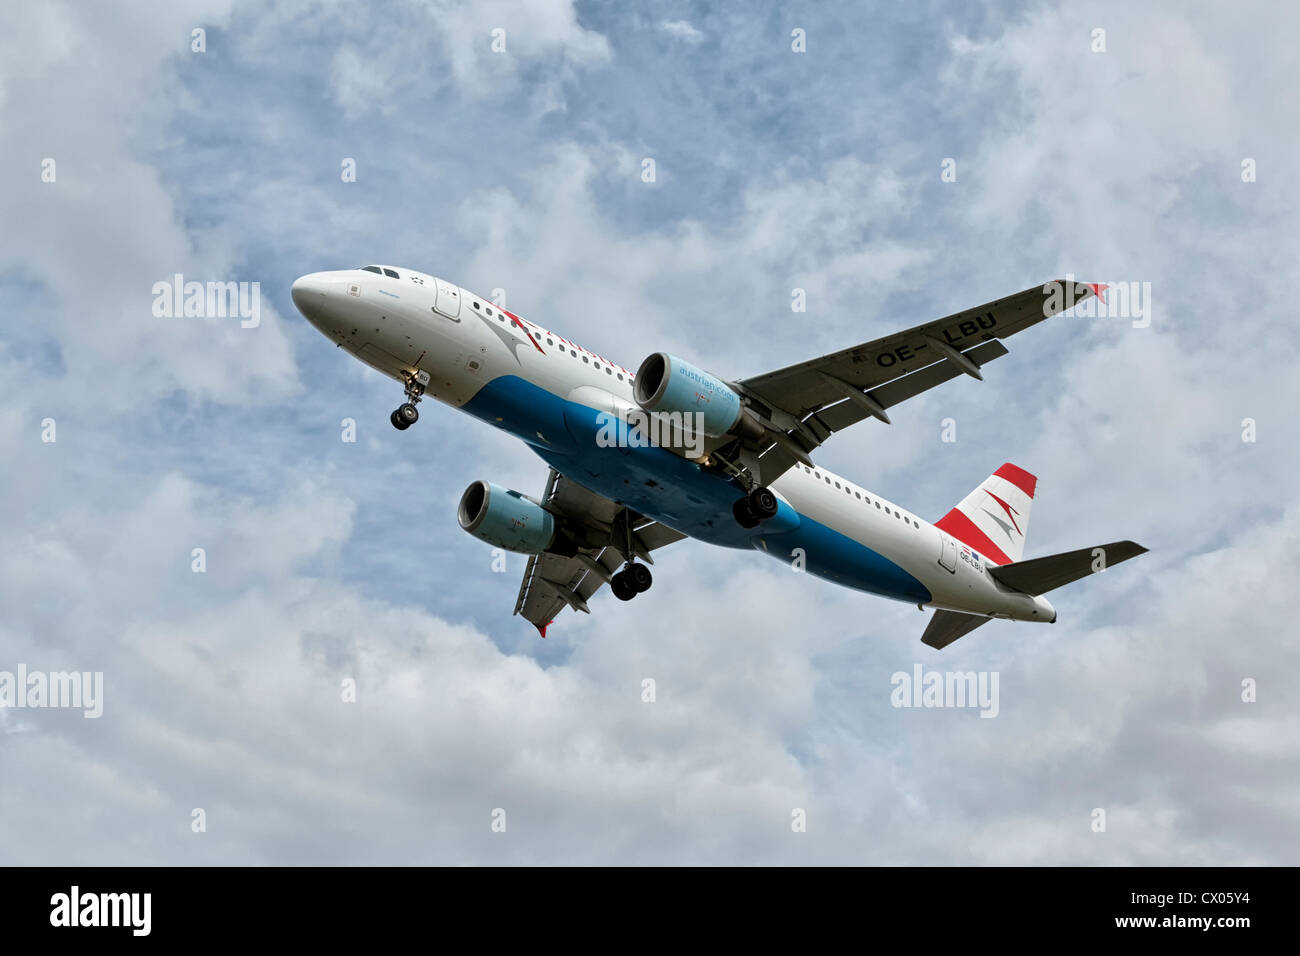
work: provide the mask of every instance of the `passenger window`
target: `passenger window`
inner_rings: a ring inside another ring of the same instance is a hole
[[[489,307],[485,307],[486,314],[489,316],[493,316],[493,310]]]

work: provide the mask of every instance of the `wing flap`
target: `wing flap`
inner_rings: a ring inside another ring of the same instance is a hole
[[[866,394],[886,410],[922,392],[946,382],[963,374],[962,369],[949,362],[939,362],[870,390]],[[847,399],[843,402],[813,414],[813,419],[820,421],[829,432],[837,432],[872,415],[866,409]],[[1008,349],[1000,341],[994,340],[982,344],[963,354],[981,366],[1008,353]]]
[[[624,549],[631,548],[651,564],[649,552],[685,538],[684,534],[638,514],[565,478],[552,468],[542,502],[546,508],[565,521],[567,528],[580,532],[578,554],[568,555],[550,552],[530,557],[523,576],[514,612],[532,623],[545,635],[545,628],[566,606],[590,613],[586,603],[625,562]]]

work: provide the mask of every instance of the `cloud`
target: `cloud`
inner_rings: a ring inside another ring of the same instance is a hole
[[[0,170],[9,187],[0,191],[0,216],[23,227],[0,236],[0,256],[7,272],[41,284],[51,305],[32,317],[39,327],[26,333],[46,340],[56,349],[68,383],[96,382],[96,406],[120,411],[181,387],[196,397],[238,402],[293,391],[296,376],[277,312],[268,306],[256,331],[240,329],[238,320],[160,319],[152,315],[153,286],[179,272],[199,281],[259,281],[255,265],[188,232],[165,184],[137,152],[138,138],[151,127],[136,91],[174,83],[177,58],[188,54],[188,34],[196,18],[212,24],[229,15],[225,4],[210,3],[145,18],[131,31],[124,21],[59,4],[47,5],[38,17],[7,24],[0,84],[6,91],[0,123],[23,149],[6,150]],[[42,181],[43,159],[53,160],[53,182]],[[51,128],[50,116],[78,117],[77,122]],[[112,71],[114,83],[88,82],[88,78]],[[45,41],[28,33],[46,21]]]
[[[674,38],[692,44],[703,42],[704,35],[687,20],[665,20],[659,22],[659,29]]]
[[[386,22],[358,36],[347,31],[347,25],[361,19],[373,19],[373,9],[365,4],[346,4],[320,17],[313,10],[312,27],[319,30],[322,20],[348,39],[337,48],[330,73],[330,86],[346,117],[354,119],[369,111],[402,116],[403,106],[412,96],[425,95],[431,87],[475,99],[504,94],[518,87],[526,74],[535,101],[558,109],[562,102],[561,88],[583,71],[597,69],[609,62],[612,53],[605,37],[580,25],[571,0],[550,0],[525,4],[493,1],[473,4],[438,2],[403,5],[385,12]]]

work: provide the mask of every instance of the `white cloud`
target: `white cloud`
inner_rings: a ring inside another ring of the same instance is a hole
[[[659,22],[659,29],[676,39],[684,41],[691,44],[695,44],[703,41],[704,35],[687,20],[665,20]]]
[[[142,136],[156,142],[162,115],[140,109],[149,91],[174,83],[180,57],[202,56],[188,52],[189,31],[196,21],[216,25],[228,17],[228,4],[213,2],[187,10],[141,11],[134,17],[66,4],[45,4],[37,17],[11,11],[0,26],[0,86],[7,90],[0,116],[8,141],[25,145],[0,155],[0,175],[9,186],[0,192],[0,219],[21,226],[0,232],[0,258],[8,272],[31,278],[54,303],[30,334],[53,337],[66,372],[65,388],[96,387],[95,407],[120,411],[180,388],[196,397],[243,403],[291,392],[296,374],[275,306],[266,301],[259,329],[240,329],[239,320],[159,319],[152,316],[153,284],[181,273],[199,281],[259,281],[256,265],[197,242],[181,221],[172,193],[138,154]],[[56,182],[41,182],[42,161],[54,159]],[[96,82],[90,78],[112,74],[113,82]],[[64,117],[66,122],[51,126],[49,117]]]

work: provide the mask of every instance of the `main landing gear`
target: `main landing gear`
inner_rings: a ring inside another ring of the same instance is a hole
[[[429,378],[427,372],[421,371],[414,374],[405,373],[405,393],[407,401],[392,412],[389,419],[392,425],[399,430],[405,430],[418,421],[419,413],[416,404],[420,402]]]
[[[750,529],[776,515],[778,510],[778,501],[774,493],[766,486],[758,486],[749,492],[745,498],[737,500],[733,506],[733,515],[742,528]]]
[[[610,582],[611,591],[619,600],[628,601],[640,593],[647,591],[652,586],[653,577],[647,565],[635,563],[629,563],[624,569],[613,576]]]

